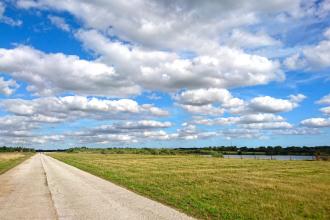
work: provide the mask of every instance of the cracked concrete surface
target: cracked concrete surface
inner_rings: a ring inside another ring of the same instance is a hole
[[[103,219],[135,219],[192,219],[192,218],[171,208],[149,199],[136,194],[123,188],[66,164],[42,154],[34,156],[8,172],[0,176],[0,219]]]

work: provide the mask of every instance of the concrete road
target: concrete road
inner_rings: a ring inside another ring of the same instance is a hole
[[[166,206],[136,194],[123,188],[54,159],[39,153],[11,170],[0,176],[0,220],[13,219],[81,219],[112,219],[116,220],[125,219],[192,219],[184,214]]]

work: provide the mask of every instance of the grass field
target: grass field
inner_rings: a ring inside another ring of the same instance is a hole
[[[324,161],[277,161],[226,159],[196,156],[172,156],[97,154],[86,153],[52,153],[51,156],[86,171],[125,187],[140,194],[169,205],[192,216],[203,219],[330,219],[330,162]]]
[[[16,153],[0,153],[0,174],[1,174],[14,167],[34,154],[32,153],[18,153],[14,152]]]

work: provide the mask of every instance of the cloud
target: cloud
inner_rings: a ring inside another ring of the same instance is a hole
[[[270,61],[266,58],[260,56],[247,54],[239,50],[228,48],[220,48],[217,52],[212,55],[205,55],[196,57],[191,60],[181,59],[177,59],[171,62],[160,63],[157,67],[141,66],[141,76],[140,81],[146,88],[155,89],[159,88],[165,91],[174,91],[183,88],[192,89],[201,88],[228,88],[266,84],[271,81],[275,80],[280,81],[284,79],[284,75],[279,69],[279,63]]]
[[[265,122],[263,123],[253,123],[241,125],[241,127],[248,129],[288,129],[293,127],[290,123],[286,122]]]
[[[214,115],[220,115],[224,113],[226,109],[230,111],[241,107],[244,105],[244,101],[240,99],[233,97],[229,91],[225,89],[209,88],[210,89],[205,89],[187,90],[175,95],[174,95],[173,99],[177,101],[177,105],[181,107],[187,111],[191,113],[197,114]]]
[[[83,60],[76,56],[72,55],[67,55],[60,53],[54,53],[48,54],[26,46],[20,46],[13,49],[0,49],[0,71],[10,74],[13,78],[27,82],[31,84],[26,88],[33,93],[40,95],[49,95],[60,94],[66,92],[73,92],[79,95],[97,95],[115,97],[123,97],[134,94],[140,94],[140,88],[131,81],[127,77],[117,74],[113,67],[104,64],[96,61],[91,61]]]
[[[277,135],[316,135],[321,133],[320,130],[316,128],[312,128],[308,127],[309,128],[303,127],[298,127],[296,128],[286,129],[282,129],[274,130],[272,133],[272,134]]]
[[[147,138],[153,140],[170,140],[178,136],[175,134],[169,134],[162,130],[157,130],[159,131],[144,131],[142,134],[142,136],[143,138]]]
[[[45,134],[43,135],[34,133],[33,131],[40,128],[41,124],[32,117],[19,116],[11,115],[0,117],[0,134],[1,144],[11,146],[19,145],[28,146],[34,147],[34,145],[45,144],[49,144],[53,142],[64,141],[64,135],[50,134]]]
[[[300,1],[294,0],[289,2],[282,0],[270,1],[251,1],[247,2],[243,0],[233,2],[215,1],[143,1],[141,0],[132,2],[128,4],[116,1],[100,1],[74,0],[70,1],[64,0],[19,0],[17,3],[19,7],[28,8],[53,9],[59,11],[66,11],[72,14],[82,21],[87,28],[92,28],[103,31],[108,31],[117,36],[127,41],[133,42],[153,48],[182,49],[189,49],[201,47],[206,47],[217,40],[219,34],[227,30],[245,25],[257,24],[259,21],[259,17],[265,17],[280,13],[284,13],[288,16],[296,16],[302,12],[300,5]]]
[[[142,120],[140,121],[133,121],[116,124],[115,125],[116,128],[119,129],[130,129],[128,130],[135,129],[140,129],[157,128],[167,128],[172,126],[172,123],[170,122],[163,122],[151,120]]]
[[[59,141],[59,136],[43,135],[45,136],[38,135],[40,136],[29,137],[28,139],[24,138],[16,138],[9,140],[4,139],[3,142],[5,145],[12,146],[18,145],[19,146],[23,145],[24,146],[28,146],[35,147],[39,145],[46,144],[46,143],[49,144],[53,142],[54,141]]]
[[[49,15],[48,18],[51,22],[53,24],[60,29],[62,29],[64,31],[68,32],[70,31],[70,27],[65,21],[62,17],[55,16]]]
[[[330,119],[328,118],[308,118],[310,119],[306,119],[302,121],[301,120],[301,125],[308,127],[316,127],[314,128],[330,127]]]
[[[329,94],[325,96],[320,99],[321,100],[316,101],[316,104],[330,105],[330,94]],[[326,115],[330,115],[330,106],[326,107],[324,107],[319,110]]]
[[[23,138],[22,143],[23,144],[30,144],[28,145],[35,144],[43,144],[55,142],[60,142],[65,140],[65,136],[61,135],[37,135],[28,139],[30,140],[27,143]]]
[[[10,95],[12,95],[19,86],[16,82],[17,81],[11,80],[13,79],[7,80],[6,80],[2,77],[0,77],[0,94],[3,94],[7,96]]]
[[[303,53],[307,63],[308,63],[307,66],[310,66],[315,69],[329,67],[330,65],[330,40],[326,40],[328,41],[323,41],[314,47],[312,47],[304,49]],[[309,68],[311,67],[306,67]]]
[[[62,135],[54,135],[48,134],[46,135],[32,135],[25,137],[20,136],[14,137],[2,137],[2,144],[9,146],[15,146],[36,147],[43,147],[43,149],[46,143],[49,147],[49,145],[56,144],[58,147],[58,143],[62,143],[63,144],[66,138]]]
[[[221,117],[223,118],[214,118],[210,119],[206,118],[200,118],[193,120],[193,123],[197,124],[213,126],[214,125],[230,125],[236,123],[240,120],[239,117],[229,117],[225,118]]]
[[[306,98],[304,95],[300,94],[296,95],[293,95],[289,96],[289,100],[282,99],[278,99],[268,96],[263,96],[254,98],[250,101],[249,106],[250,110],[255,112],[274,113],[283,112],[287,112],[292,110],[298,106],[300,102]]]
[[[215,132],[199,131],[196,125],[191,124],[187,123],[183,123],[181,128],[179,129],[177,129],[177,133],[172,134],[172,137],[174,137],[177,139],[189,140],[204,139],[206,139],[211,138],[219,135],[217,134],[219,133]]]
[[[293,128],[293,126],[287,122],[283,121],[286,120],[281,116],[276,115],[267,113],[267,114],[263,113],[260,113],[256,114],[250,114],[244,115],[237,117],[233,117],[205,119],[202,118],[196,119],[192,123],[199,124],[212,126],[217,125],[233,125],[233,124],[237,125],[242,128],[249,129],[260,129],[258,130],[267,129]]]
[[[23,144],[27,146],[45,144],[50,144],[60,142],[82,144],[89,143],[93,143],[107,144],[113,142],[135,142],[145,137],[145,132],[153,132],[158,129],[163,129],[171,127],[173,123],[166,121],[162,122],[148,119],[140,120],[138,118],[146,118],[164,116],[164,111],[151,105],[138,105],[135,101],[127,99],[114,100],[110,100],[91,98],[76,96],[68,96],[64,97],[51,97],[28,100],[17,99],[3,100],[0,104],[11,114],[0,118],[0,137],[3,144],[11,145],[16,144]],[[40,135],[39,133],[45,124],[53,123],[68,123],[88,118],[103,121],[109,119],[113,120],[112,124],[84,130],[80,127],[80,131],[73,132],[66,130],[60,134],[48,134]],[[136,121],[126,121],[133,118]]]
[[[236,30],[233,30],[227,42],[225,42],[231,46],[232,46],[248,48],[257,48],[269,46],[280,46],[281,42],[275,39],[274,39],[265,33],[260,32],[258,33],[253,34],[245,31],[234,29]]]
[[[167,116],[168,112],[149,104],[139,105],[136,101],[129,99],[110,100],[106,99],[90,98],[79,96],[67,96],[63,97],[55,97],[39,98],[30,100],[16,99],[9,99],[1,101],[1,105],[6,111],[19,116],[25,116],[36,121],[46,123],[52,123],[76,120],[83,118],[91,118],[99,120],[110,119],[125,119],[134,116],[143,116],[147,117],[158,116]]]
[[[134,139],[134,137],[128,135],[116,134],[105,134],[103,135],[91,136],[87,136],[80,139],[79,139],[78,143],[83,144],[103,144],[120,143],[133,143],[138,141]]]
[[[169,122],[164,122],[149,120],[144,120],[140,121],[134,121],[115,123],[111,125],[106,125],[90,129],[84,130],[86,131],[72,132],[67,134],[68,138],[78,138],[81,143],[110,143],[111,141],[124,142],[143,142],[153,140],[158,140],[162,141],[169,140],[186,140],[205,139],[214,137],[218,135],[216,132],[199,131],[196,126],[187,123],[183,123],[181,128],[177,129],[177,132],[168,133],[163,130],[158,130],[160,129],[167,128],[173,125]]]
[[[284,80],[284,75],[279,69],[279,64],[261,56],[247,54],[237,49],[221,48],[211,56],[198,56],[192,60],[182,59],[172,52],[147,51],[134,47],[130,48],[118,42],[111,42],[104,38],[94,40],[93,36],[86,38],[99,45],[97,47],[103,55],[98,61],[91,61],[83,60],[75,56],[60,53],[52,54],[47,54],[27,46],[22,46],[12,49],[0,49],[0,71],[9,73],[13,78],[29,82],[28,90],[39,95],[52,95],[67,92],[73,92],[79,95],[96,95],[116,97],[122,97],[139,94],[142,88],[149,90],[164,91],[176,91],[183,88],[191,89],[205,87],[225,88],[265,84],[274,80]],[[96,34],[98,38],[99,34],[92,31],[87,36]],[[200,79],[200,75],[205,76]]]
[[[264,84],[276,80],[281,82],[285,77],[277,61],[273,61],[261,56],[248,54],[241,50],[225,47],[217,47],[214,51],[197,56],[192,59],[188,59],[180,58],[175,52],[169,52],[148,50],[132,45],[126,45],[122,43],[110,40],[95,30],[84,31],[80,30],[76,35],[85,45],[88,48],[100,55],[100,60],[108,64],[116,67],[117,72],[128,75],[136,79],[135,81],[145,89],[169,92],[174,92],[183,88],[191,89],[204,88],[226,88]]]
[[[306,97],[302,94],[292,95],[288,97],[271,97],[266,94],[250,98],[251,91],[255,94],[261,91],[255,85],[265,85],[271,82],[285,80],[282,63],[289,69],[300,69],[311,71],[329,67],[328,51],[330,32],[329,28],[324,30],[323,40],[312,45],[301,46],[296,44],[297,35],[304,36],[299,31],[310,25],[325,22],[330,10],[327,1],[316,3],[297,0],[235,1],[189,1],[139,0],[128,3],[122,1],[86,0],[19,0],[14,3],[20,9],[33,9],[46,19],[47,24],[56,26],[76,38],[91,58],[85,59],[78,56],[61,53],[44,52],[29,46],[15,46],[0,49],[0,72],[6,74],[6,78],[0,78],[0,93],[6,95],[13,94],[18,86],[16,81],[27,87],[19,91],[26,99],[9,99],[0,101],[3,111],[7,116],[0,118],[0,138],[8,142],[12,136],[13,143],[28,143],[29,139],[34,143],[60,142],[73,143],[97,143],[101,144],[122,143],[132,143],[154,140],[176,141],[205,139],[214,137],[262,139],[267,135],[308,134],[308,129],[314,130],[327,124],[328,118],[308,119],[301,122],[301,127],[297,127],[285,118],[277,114],[292,111],[300,105]],[[187,116],[170,118],[167,122],[157,118],[169,116],[169,112],[152,104],[144,104],[148,95],[151,102],[160,98],[156,94],[161,94],[162,100],[158,102],[175,112],[180,108],[192,114]],[[0,22],[9,21],[14,25],[15,20],[5,16],[5,4],[0,2]],[[58,15],[74,15],[75,25],[70,26],[66,18]],[[61,134],[54,133],[46,134],[50,127],[65,131]],[[251,87],[246,94],[239,94],[241,87]],[[173,125],[192,116],[192,120],[181,125]],[[89,128],[85,129],[80,126],[81,119],[87,122]],[[322,104],[330,104],[325,96],[317,103]],[[329,116],[329,106],[319,110]],[[203,125],[219,127],[203,131]],[[312,37],[306,40],[312,42],[319,37]],[[37,49],[41,45],[34,45]],[[142,100],[140,104],[135,100]]]
[[[315,103],[319,104],[329,104],[330,106],[330,94],[327,95],[323,97]]]
[[[165,139],[164,136],[171,137],[167,133],[159,129],[167,128],[172,126],[172,122],[163,122],[152,120],[139,120],[137,121],[133,121],[117,122],[110,125],[104,125],[97,127],[84,130],[85,131],[71,132],[66,134],[68,138],[78,138],[83,143],[110,143],[111,141],[122,142],[137,142],[144,138],[161,139]]]
[[[299,69],[304,69],[308,71],[317,70],[330,67],[330,32],[330,28],[327,28],[324,32],[324,34],[325,40],[320,41],[317,45],[311,46],[307,46],[303,48],[301,53],[297,53],[287,58],[284,62],[286,66],[290,69],[294,70]]]
[[[190,90],[184,91],[173,98],[183,105],[190,105],[199,106],[217,103],[224,105],[225,107],[229,107],[233,106],[240,105],[244,102],[243,101],[237,98],[232,97],[231,93],[228,90],[224,89],[212,88],[208,88],[210,89],[204,89]]]
[[[330,115],[330,106],[326,107],[324,107],[320,109],[321,112],[327,115]]]
[[[273,122],[283,122],[284,120],[285,119],[281,116],[267,113],[259,113],[257,114],[252,114],[244,115],[239,118],[239,123],[244,124],[258,123]]]
[[[176,105],[179,106],[185,110],[186,111],[193,114],[210,115],[222,115],[225,111],[225,109],[219,107],[215,107],[212,105],[211,104],[199,106],[191,105],[185,105],[180,104]]]
[[[76,134],[80,135],[81,136],[88,136],[102,134],[114,134],[123,133],[127,134],[130,133],[135,134],[133,133],[149,130],[168,128],[172,126],[172,123],[167,121],[165,122],[158,121],[152,120],[139,120],[135,121],[131,121],[119,122],[114,123],[111,125],[105,125],[87,130],[86,132],[77,132]]]
[[[284,61],[285,66],[289,69],[292,70],[300,69],[304,68],[307,64],[305,60],[302,59],[300,54],[298,53],[296,53],[292,55],[291,56],[286,58]]]
[[[30,122],[32,121],[28,121],[27,118],[18,116],[2,116],[4,117],[0,117],[0,132],[7,132],[11,133],[15,131],[21,132],[23,131],[27,131],[29,130],[37,127],[36,124],[32,123]]]
[[[240,138],[247,139],[260,139],[264,138],[264,136],[259,130],[253,129],[235,128],[233,129],[228,129],[221,132],[221,135],[227,139],[236,139]]]
[[[152,93],[146,97],[151,100],[158,100],[162,99],[162,97],[157,95],[158,94]]]
[[[267,96],[259,96],[247,101],[234,97],[231,94],[227,89],[221,89],[212,88],[208,89],[187,90],[180,93],[174,96],[174,100],[176,100],[178,104],[177,105],[181,107],[187,111],[194,114],[215,115],[220,115],[227,111],[228,112],[234,114],[244,114],[267,113],[273,113],[286,112],[290,111],[299,106],[299,103],[303,101],[306,97],[302,94],[292,95],[289,96],[289,99],[278,99],[273,97]]]
[[[143,111],[151,115],[153,115],[161,117],[165,116],[169,116],[169,112],[160,108],[156,107],[152,104],[145,104],[141,105],[142,112]]]
[[[0,2],[0,23],[4,23],[9,25],[12,26],[21,26],[23,22],[20,20],[14,20],[13,18],[9,17],[8,17],[4,15],[5,13],[6,5],[5,7],[4,3]]]

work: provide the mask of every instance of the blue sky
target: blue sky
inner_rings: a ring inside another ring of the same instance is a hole
[[[112,147],[194,147],[227,145],[250,146],[268,145],[299,146],[329,145],[330,134],[330,1],[275,0],[269,1],[194,1],[152,1],[138,0],[134,2],[73,0],[1,0],[0,6],[0,145],[20,145],[38,148],[65,148],[73,146]]]

